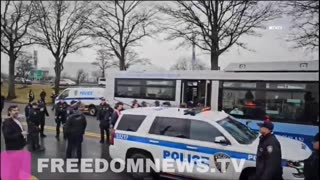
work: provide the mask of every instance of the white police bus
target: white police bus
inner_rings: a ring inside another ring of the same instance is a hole
[[[106,98],[111,103],[115,103],[119,101],[129,104],[136,98],[140,103],[144,101],[152,105],[157,99],[160,103],[169,102],[174,106],[189,102],[200,103],[211,108],[213,110],[223,110],[237,118],[244,123],[254,122],[248,125],[254,130],[259,130],[255,122],[268,118],[275,123],[275,133],[281,135],[300,140],[311,146],[312,137],[318,132],[319,112],[319,68],[318,70],[319,61],[306,61],[304,62],[283,62],[261,63],[247,63],[231,64],[223,71],[181,71],[159,72],[118,72],[108,73],[106,76],[108,86],[106,88]]]

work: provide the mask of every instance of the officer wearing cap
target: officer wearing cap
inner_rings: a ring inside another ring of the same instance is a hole
[[[113,113],[113,109],[110,106],[106,101],[105,98],[101,98],[101,102],[99,106],[97,115],[97,119],[100,123],[99,125],[100,129],[100,133],[101,137],[100,142],[102,145],[105,141],[105,134],[104,136],[105,132],[107,136],[107,140],[106,140],[109,144],[109,130],[111,117]]]
[[[272,131],[274,127],[271,121],[265,121],[262,123],[257,123],[260,128],[260,132],[261,134],[257,152],[256,167],[256,179],[259,180],[282,180],[282,172],[283,174],[282,166],[281,147],[279,142],[276,137],[272,133]]]
[[[56,110],[55,108],[55,114],[56,130],[56,137],[58,141],[60,136],[60,128],[61,124],[63,125],[66,121],[67,115],[68,105],[64,100],[63,98],[60,98],[58,103],[55,106]]]
[[[39,142],[40,128],[39,129],[41,115],[40,108],[39,108],[37,103],[35,102],[31,104],[31,108],[29,109],[28,126],[28,130],[30,141],[30,145],[32,150],[37,151],[43,151],[44,149],[44,148],[40,146]]]
[[[304,161],[304,172],[305,180],[319,180],[319,171],[318,173],[319,165],[319,133],[317,133],[313,140],[313,152],[309,158]]]

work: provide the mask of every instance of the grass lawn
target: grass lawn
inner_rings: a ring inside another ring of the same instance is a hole
[[[17,95],[16,99],[13,99],[12,102],[20,103],[24,103],[27,104],[28,102],[28,93],[31,88],[33,92],[34,92],[36,101],[40,99],[40,93],[43,88],[46,92],[46,102],[51,103],[52,101],[50,97],[53,90],[53,87],[49,85],[43,85],[39,84],[27,85],[26,87],[22,87],[25,85],[17,84],[15,85],[16,97]],[[1,95],[3,95],[6,97],[8,94],[8,85],[7,83],[3,83],[1,86]]]

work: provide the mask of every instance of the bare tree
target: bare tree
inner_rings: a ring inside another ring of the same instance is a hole
[[[83,81],[87,78],[88,74],[82,69],[81,69],[77,71],[76,78],[76,84],[78,85],[83,82],[85,82]]]
[[[16,97],[15,88],[14,78],[15,72],[15,63],[19,53],[23,47],[33,44],[30,40],[27,35],[27,33],[31,24],[35,22],[31,11],[32,5],[31,7],[32,2],[16,1],[1,1],[1,4],[4,9],[1,8],[1,51],[9,56],[9,82],[8,80],[9,86],[7,99],[12,99]]]
[[[297,44],[293,48],[305,48],[312,51],[319,49],[319,1],[285,1],[284,4],[287,9],[286,14],[292,17],[293,24],[290,29],[292,30],[291,37],[287,40],[293,41]]]
[[[88,38],[88,31],[87,24],[90,18],[92,13],[92,9],[89,2],[85,1],[70,1],[59,1],[36,1],[34,8],[37,19],[36,26],[33,27],[34,33],[33,38],[41,45],[46,48],[51,52],[55,59],[55,64],[54,68],[56,77],[55,80],[55,92],[58,93],[59,91],[59,83],[62,70],[64,69],[63,64],[68,54],[76,52],[83,48],[86,48],[92,46],[87,42]]]
[[[101,72],[101,76],[104,77],[105,77],[105,70],[110,67],[112,66],[112,62],[113,54],[109,52],[107,51],[109,50],[103,49],[99,49],[97,52],[97,56],[96,61],[91,64],[98,66],[100,68]]]
[[[173,5],[167,5],[159,6],[159,10],[165,15],[169,16],[168,21],[164,21],[165,23],[163,29],[167,31],[170,35],[166,38],[170,40],[179,38],[184,39],[180,45],[189,45],[193,43],[201,49],[210,53],[211,59],[211,70],[218,70],[218,64],[219,56],[235,44],[243,48],[248,49],[245,43],[241,42],[239,38],[244,35],[260,35],[254,30],[262,27],[263,22],[271,20],[279,16],[279,11],[273,8],[273,2],[241,1],[233,0],[229,1],[211,0],[209,1],[175,1]]]
[[[32,58],[32,54],[26,52],[20,51],[19,55],[17,59],[18,61],[17,68],[16,68],[18,76],[23,78],[26,79],[27,79],[30,73],[33,68]],[[26,84],[26,81],[25,82]]]
[[[155,9],[143,9],[140,5],[144,2],[140,1],[116,1],[109,2],[111,1],[101,1],[96,4],[97,8],[97,12],[95,14],[96,18],[92,19],[90,26],[92,29],[92,37],[98,40],[99,44],[112,52],[118,58],[120,70],[126,70],[126,51],[130,48],[139,45],[138,42],[145,37],[151,37],[151,35],[155,33],[156,28],[154,28],[156,23],[155,13]]]
[[[100,73],[99,73],[95,71],[94,70],[91,74],[91,75],[94,79],[94,82],[98,82],[98,78],[100,77]]]
[[[191,59],[190,59],[183,57],[181,58],[179,58],[179,59],[175,64],[171,66],[170,70],[207,70],[209,69],[203,62],[199,60],[195,61],[195,64],[192,64],[192,63]]]
[[[151,63],[149,59],[145,58],[140,58],[138,54],[134,51],[130,49],[128,49],[125,54],[125,58],[126,60],[125,65],[125,69],[127,69],[133,65],[150,65]],[[119,61],[117,61],[112,64],[115,66],[120,67],[120,65]]]

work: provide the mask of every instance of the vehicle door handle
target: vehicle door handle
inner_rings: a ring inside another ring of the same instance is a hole
[[[149,142],[158,144],[159,142],[160,141],[150,140],[149,141]]]
[[[192,146],[187,146],[186,145],[187,149],[191,149],[195,150],[199,148]]]

